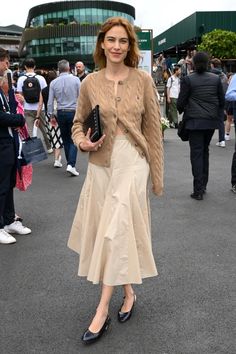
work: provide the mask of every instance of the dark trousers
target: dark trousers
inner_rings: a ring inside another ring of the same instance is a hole
[[[77,153],[77,148],[74,144],[71,137],[71,130],[72,128],[75,111],[68,111],[58,110],[57,113],[57,120],[61,133],[61,137],[63,142],[65,154],[67,162],[67,164],[72,166],[73,167],[74,167],[76,163]]]
[[[189,135],[190,155],[190,159],[192,167],[193,181],[193,189],[194,193],[201,194],[206,188],[208,182],[209,172],[209,145],[211,140],[214,133],[214,129],[208,129],[206,130],[189,130]]]
[[[15,151],[14,144],[12,139],[4,138],[0,140],[0,230],[6,225],[8,225],[14,222],[15,214],[13,194],[13,189],[15,185],[16,181],[16,176]]]
[[[234,120],[235,136],[235,149],[232,160],[231,171],[231,182],[232,186],[236,184],[236,103],[234,103],[233,114],[234,112]]]
[[[224,112],[222,113],[221,114],[219,121],[219,142],[224,141],[225,141],[225,131],[224,116]]]

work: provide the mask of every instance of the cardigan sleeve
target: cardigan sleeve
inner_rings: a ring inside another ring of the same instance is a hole
[[[153,188],[153,192],[157,195],[161,195],[163,190],[163,144],[161,122],[160,106],[158,101],[157,96],[156,88],[152,79],[150,76],[146,75],[145,79],[144,96],[144,102],[145,112],[142,121],[142,132],[147,142],[149,151],[150,159],[150,171]]]
[[[85,135],[83,131],[83,123],[84,121],[87,117],[92,109],[91,102],[90,102],[88,89],[89,85],[88,80],[89,82],[89,74],[83,81],[81,85],[80,92],[77,102],[77,106],[72,128],[72,137],[74,144],[79,148],[79,144],[85,140]]]

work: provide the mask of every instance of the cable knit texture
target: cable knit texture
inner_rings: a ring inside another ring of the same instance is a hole
[[[89,153],[89,161],[99,166],[109,167],[117,123],[131,143],[138,151],[143,158],[146,158],[150,165],[151,178],[153,186],[153,192],[158,195],[162,195],[163,185],[163,151],[162,136],[160,114],[160,108],[155,87],[152,79],[149,74],[141,70],[130,68],[128,78],[122,81],[119,81],[116,96],[115,93],[115,82],[107,79],[105,76],[105,69],[98,71],[87,76],[82,83],[72,130],[72,137],[74,142],[77,146],[84,141],[85,137],[83,130],[83,123],[86,118],[92,109],[98,104],[100,109],[100,115],[103,128],[103,132],[106,136],[101,148],[98,151]]]

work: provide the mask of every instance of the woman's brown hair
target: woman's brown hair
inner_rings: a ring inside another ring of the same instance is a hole
[[[129,41],[129,50],[125,59],[124,62],[127,66],[134,67],[138,67],[140,56],[138,45],[137,37],[133,27],[131,23],[126,19],[122,17],[111,17],[104,22],[100,29],[98,34],[97,39],[96,45],[94,53],[94,60],[96,65],[101,69],[106,67],[106,57],[103,50],[101,46],[102,42],[104,41],[105,35],[112,27],[117,26],[123,26],[127,33]]]

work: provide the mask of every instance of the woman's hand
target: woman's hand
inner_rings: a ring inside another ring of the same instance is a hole
[[[55,117],[51,117],[50,120],[51,126],[55,128],[56,128],[58,124],[57,121]]]
[[[38,128],[40,124],[40,120],[39,117],[36,117],[35,121],[34,122],[35,126]]]
[[[89,128],[86,135],[86,140],[80,143],[79,146],[82,151],[87,151],[85,152],[93,151],[97,151],[102,145],[105,138],[105,135],[104,135],[96,142],[91,142],[90,138],[91,132],[91,128]]]
[[[16,93],[15,95],[18,101],[22,104],[24,104],[24,99],[23,95],[19,94],[20,93]]]

